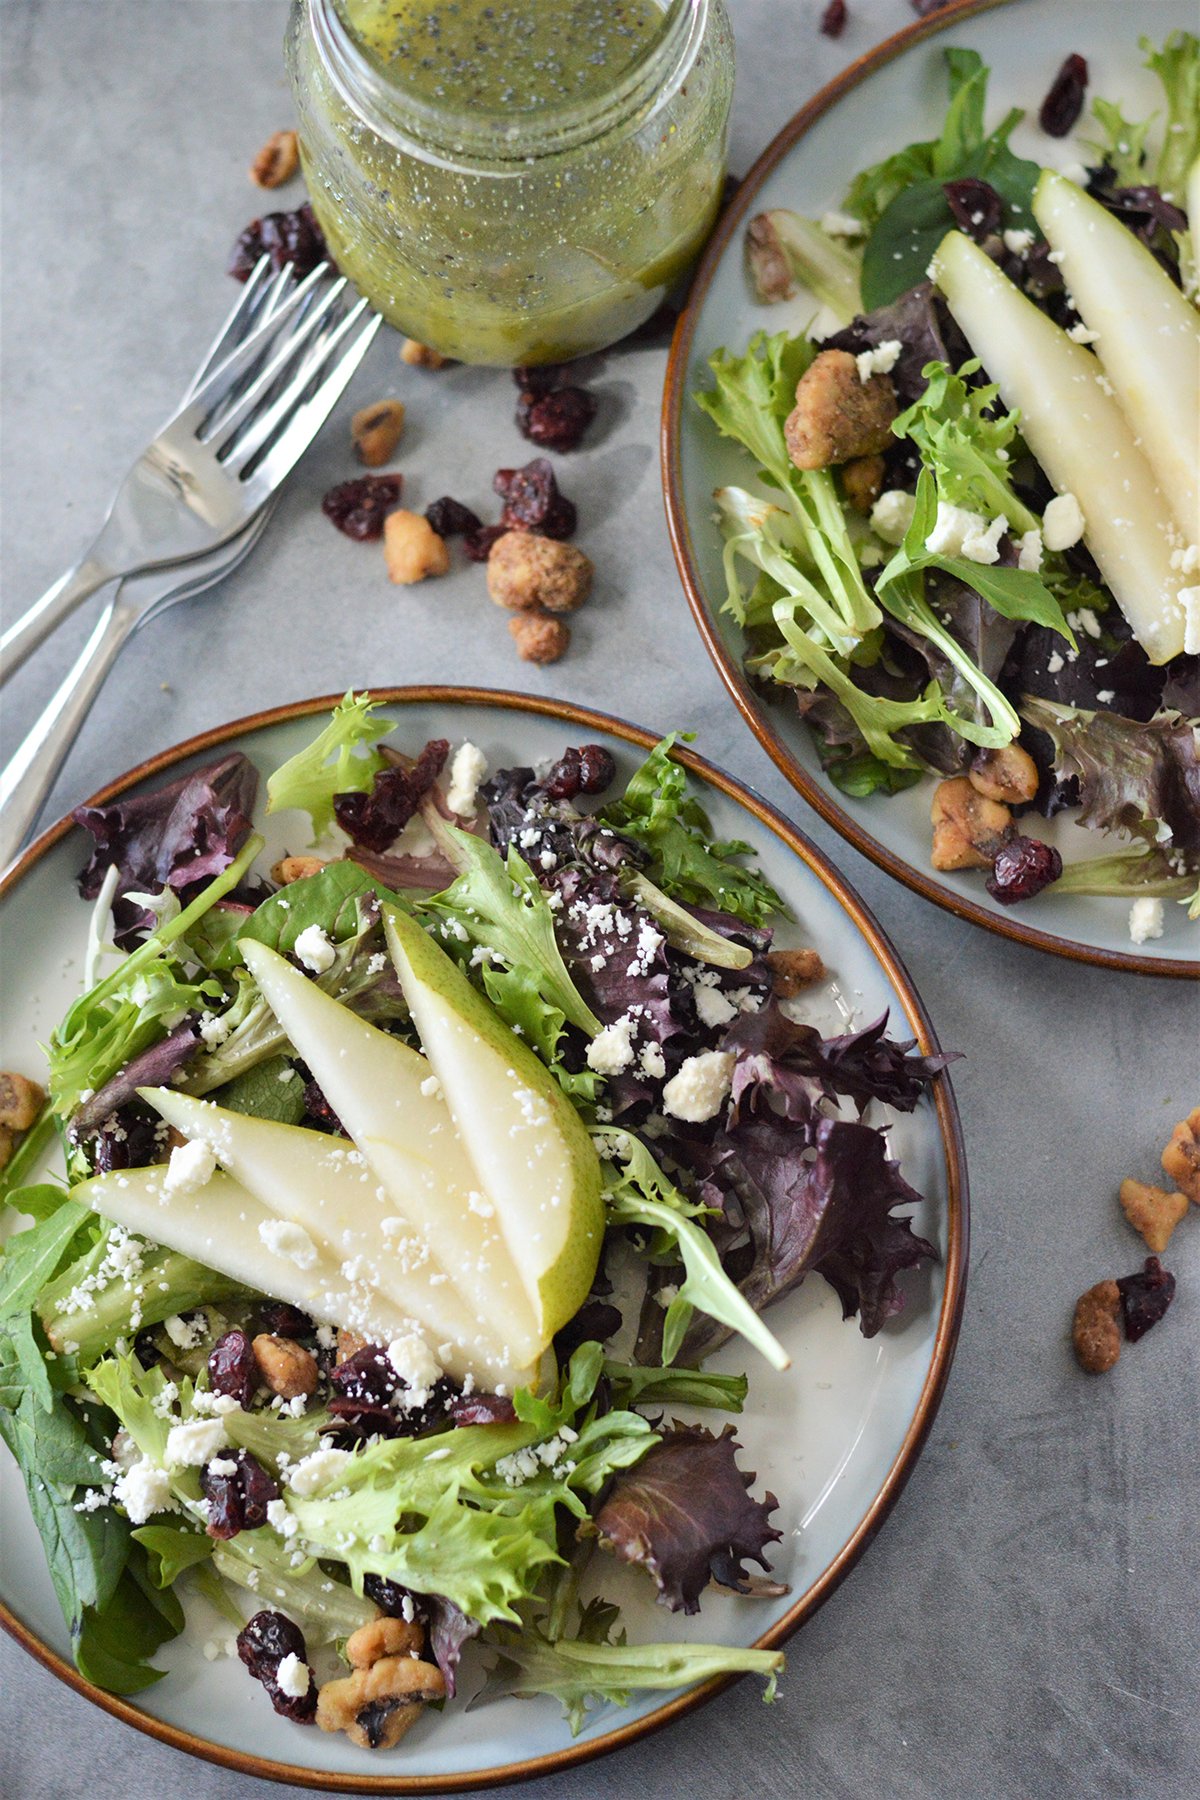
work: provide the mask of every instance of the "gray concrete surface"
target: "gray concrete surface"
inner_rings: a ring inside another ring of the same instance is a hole
[[[957,1076],[974,1186],[973,1269],[958,1360],[928,1448],[892,1519],[857,1571],[793,1644],[783,1701],[767,1710],[747,1684],[687,1722],[597,1765],[528,1787],[529,1799],[786,1800],[797,1794],[852,1800],[1183,1800],[1200,1792],[1196,1475],[1200,1464],[1200,1227],[1182,1228],[1171,1250],[1181,1289],[1169,1321],[1102,1382],[1083,1379],[1065,1337],[1074,1295],[1101,1276],[1134,1268],[1139,1248],[1115,1212],[1114,1187],[1126,1171],[1152,1176],[1167,1129],[1196,1100],[1196,995],[1179,985],[1110,974],[1035,955],[958,923],[879,874],[799,806],[733,712],[690,624],[670,557],[657,480],[656,437],[663,351],[643,349],[605,357],[593,378],[604,405],[603,429],[568,469],[600,580],[568,661],[543,672],[519,664],[476,570],[413,593],[388,586],[376,551],[336,537],[316,508],[324,489],[351,471],[342,416],[303,465],[261,547],[235,579],[131,644],[89,722],[57,792],[58,811],[144,756],[239,713],[344,686],[445,679],[564,693],[659,727],[692,725],[705,752],[789,810],[855,882],[899,945],[947,1044],[968,1053]],[[253,150],[290,116],[279,51],[285,8],[275,0],[10,0],[4,6],[3,593],[10,618],[75,556],[100,518],[116,477],[168,410],[231,295],[221,267],[234,233],[260,206],[244,172]],[[0,1790],[15,1800],[228,1800],[277,1792],[135,1736],[59,1685],[7,1639],[0,1641]],[[448,490],[483,505],[491,469],[520,455],[505,374],[404,371],[383,336],[341,410],[395,392],[411,409],[404,460],[416,505]],[[817,35],[821,0],[734,0],[741,66],[731,165],[738,171],[809,93],[911,14],[901,0],[851,0],[852,25],[837,44]],[[3,696],[3,750],[11,751],[87,632],[90,609]]]

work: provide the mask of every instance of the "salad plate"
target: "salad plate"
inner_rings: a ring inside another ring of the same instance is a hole
[[[1200,973],[1197,944],[1192,866],[1164,866],[1162,884],[1148,888],[1136,921],[1130,913],[1139,890],[1125,886],[1127,861],[1157,831],[1157,843],[1172,845],[1165,824],[1144,818],[1132,841],[1115,830],[1080,830],[1077,804],[1048,817],[1021,805],[1008,829],[1031,836],[1061,855],[1067,877],[1011,904],[988,892],[979,856],[972,868],[934,867],[931,860],[931,802],[938,779],[953,772],[952,763],[921,752],[908,770],[872,768],[845,745],[864,745],[820,678],[811,723],[802,720],[796,692],[810,682],[815,663],[803,655],[784,672],[767,636],[754,634],[779,589],[765,573],[770,548],[748,542],[763,527],[755,506],[779,485],[774,475],[756,483],[754,463],[732,415],[751,344],[786,334],[813,354],[828,335],[837,346],[854,336],[845,326],[856,307],[861,223],[844,211],[858,173],[898,154],[912,140],[935,140],[946,119],[948,85],[981,65],[987,82],[986,129],[994,132],[1011,108],[1023,108],[1024,118],[1007,135],[1008,155],[1080,178],[1101,159],[1095,145],[1104,135],[1090,109],[1095,101],[1119,105],[1126,120],[1154,118],[1161,133],[1167,113],[1163,87],[1144,63],[1138,33],[1151,33],[1155,46],[1195,28],[1194,8],[1166,0],[1151,8],[1130,8],[1112,0],[965,0],[916,21],[845,71],[802,109],[767,148],[741,185],[704,256],[673,342],[664,399],[661,448],[668,522],[676,560],[697,628],[733,700],[757,738],[798,792],[849,842],[897,879],[948,911],[1016,941],[1073,959],[1130,971],[1195,979]],[[771,269],[747,267],[747,228],[752,220],[784,217],[803,216],[796,230],[812,235],[785,251],[793,278],[764,303]],[[1087,59],[1087,91],[1081,115],[1068,136],[1054,138],[1039,128],[1039,108],[1059,69],[1073,55]],[[1069,680],[1077,655],[1103,669],[1098,649],[1055,639],[1042,661],[1038,698],[1055,687],[1044,671],[1066,668],[1061,696],[1077,703],[1064,709],[1074,720],[1089,703],[1102,723],[1109,700],[1100,675],[1089,700]],[[806,254],[820,262],[828,251],[832,259],[825,277],[836,284],[849,266],[854,281],[840,311],[815,298],[801,275]],[[1030,661],[1002,663],[1002,649],[992,670],[1026,742],[1031,741],[1031,715],[1019,719]],[[1179,655],[1171,669],[1188,671],[1160,703],[1185,728],[1191,723],[1195,657]],[[1070,573],[1048,553],[1038,579],[1048,589],[1062,576],[1063,605],[1091,637],[1097,615],[1075,610]],[[920,255],[907,280],[922,279],[945,225],[914,231],[910,244]],[[862,568],[882,571],[900,539],[893,531],[889,540],[872,544]],[[848,488],[843,496],[855,556],[869,535],[867,517],[855,521]],[[1039,233],[1007,229],[1017,252],[1006,251],[1010,273]],[[1043,750],[1041,805],[1053,780],[1061,784],[1050,804],[1069,791],[1061,785],[1065,764],[1052,776]],[[910,696],[929,675],[924,664],[912,663],[911,686],[886,690]],[[1121,874],[1088,870],[1088,864],[1117,853]],[[1098,334],[1077,323],[1071,352],[1094,343]],[[889,459],[884,488],[913,482]],[[1119,637],[1128,633],[1110,597],[1102,631],[1116,619]],[[885,354],[865,368],[859,356],[861,380],[884,371]],[[931,505],[942,505],[942,486],[933,491],[931,462],[925,458]],[[1018,579],[1016,544],[999,555]],[[1194,792],[1188,808],[1188,830],[1195,837],[1197,803]],[[1027,391],[1017,403],[1005,396],[1010,411],[1030,410]],[[1198,552],[1179,548],[1174,555],[1190,568]],[[1000,372],[981,357],[985,373],[1004,387]],[[972,752],[957,745],[962,774]],[[1147,907],[1155,914],[1149,930],[1140,929]],[[1015,294],[1022,276],[1016,274],[1005,290]],[[874,653],[868,640],[861,651],[862,664]],[[830,772],[844,754],[841,781]],[[902,381],[899,404],[912,403]],[[871,280],[880,286],[879,254]],[[862,508],[875,524],[869,495]],[[995,557],[991,547],[982,548],[979,560]],[[929,590],[935,601],[945,590],[935,585]],[[792,559],[803,570],[803,548]],[[1153,701],[1137,717],[1149,719]]]
[[[775,948],[815,947],[824,969],[802,996],[804,1022],[841,1045],[887,1012],[889,1037],[915,1043],[907,1069],[922,1069],[904,1110],[887,1109],[887,1149],[911,1186],[904,1215],[933,1252],[902,1275],[903,1305],[884,1305],[871,1337],[842,1313],[846,1291],[809,1278],[771,1305],[766,1322],[791,1363],[777,1368],[741,1337],[725,1342],[704,1365],[718,1375],[748,1375],[746,1401],[734,1421],[743,1467],[775,1502],[769,1580],[749,1582],[750,1593],[708,1589],[701,1618],[657,1606],[645,1570],[604,1557],[602,1594],[617,1604],[630,1641],[729,1646],[728,1655],[780,1647],[835,1589],[879,1530],[914,1466],[938,1408],[954,1351],[964,1298],[967,1248],[967,1178],[957,1109],[932,1024],[896,952],[853,890],[797,829],[752,792],[684,746],[674,747],[717,845],[734,839],[791,914],[776,921]],[[397,1750],[374,1757],[337,1732],[303,1731],[271,1709],[236,1657],[217,1654],[211,1641],[224,1627],[204,1595],[188,1596],[187,1627],[154,1658],[168,1678],[127,1697],[95,1687],[78,1672],[24,1489],[7,1449],[0,1448],[0,1622],[57,1677],[138,1730],[239,1771],[333,1791],[438,1792],[483,1787],[554,1772],[612,1750],[686,1713],[727,1686],[729,1673],[672,1691],[633,1691],[625,1705],[609,1701],[576,1720],[575,1736],[552,1699],[487,1695],[483,1704],[463,1705],[481,1686],[485,1666],[468,1644],[456,1699],[441,1716],[423,1717]],[[34,1046],[49,1042],[89,966],[89,909],[75,884],[90,847],[83,831],[66,819],[40,837],[0,887],[5,993],[0,1016],[0,1068],[36,1074]],[[602,714],[538,698],[468,689],[427,687],[377,691],[373,698],[406,753],[438,738],[482,750],[490,770],[549,767],[571,743],[597,744],[610,754],[622,785],[654,749],[653,734]],[[265,840],[255,867],[305,852],[308,832],[297,812],[265,812],[267,778],[311,745],[336,696],[280,708],[195,737],[110,785],[88,805],[103,808],[240,752],[260,777],[252,823]],[[795,1651],[779,1703],[797,1703],[802,1690],[802,1651]],[[273,958],[258,952],[245,958],[265,983]],[[682,1421],[705,1418],[684,1403],[669,1410]]]

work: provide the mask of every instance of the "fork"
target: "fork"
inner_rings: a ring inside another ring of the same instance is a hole
[[[0,640],[0,682],[7,680],[70,612],[110,581],[214,552],[244,529],[271,497],[314,437],[365,354],[381,321],[364,298],[342,310],[348,283],[323,263],[302,281],[275,295],[275,304],[196,386],[126,475],[99,534],[83,558],[44,594]],[[240,302],[226,327],[241,314]]]

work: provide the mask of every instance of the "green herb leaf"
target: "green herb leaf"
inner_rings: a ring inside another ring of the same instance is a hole
[[[368,792],[385,759],[372,747],[395,728],[392,721],[371,716],[380,704],[364,694],[357,697],[349,690],[328,722],[311,744],[284,763],[267,781],[268,813],[294,808],[308,813],[312,823],[314,842],[334,824],[333,798],[337,793]]]

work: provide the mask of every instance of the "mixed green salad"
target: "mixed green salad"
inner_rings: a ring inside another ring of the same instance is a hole
[[[987,69],[974,50],[945,51],[951,101],[939,136],[906,146],[853,178],[839,210],[815,222],[783,208],[759,214],[747,228],[746,255],[757,298],[771,303],[806,289],[822,310],[799,335],[757,333],[743,352],[717,351],[699,404],[719,431],[745,448],[757,480],[716,492],[730,612],[745,632],[747,671],[767,692],[786,691],[811,729],[829,780],[853,798],[892,795],[933,774],[933,866],[981,869],[994,898],[1008,905],[1046,889],[1126,898],[1134,940],[1161,935],[1165,900],[1200,918],[1200,329],[1196,221],[1200,214],[1200,37],[1178,31],[1160,48],[1142,44],[1164,96],[1155,116],[1134,123],[1101,97],[1081,126],[1089,160],[1059,172],[1017,155],[1009,143],[1021,110],[987,126]],[[1083,827],[1113,836],[1110,852],[1069,861],[1025,829],[1031,810],[1048,817],[1067,807]]]
[[[81,1673],[110,1692],[135,1693],[161,1678],[153,1653],[182,1630],[193,1595],[208,1603],[206,1655],[236,1652],[281,1714],[386,1748],[430,1705],[454,1694],[469,1641],[485,1695],[554,1695],[576,1731],[594,1705],[744,1670],[775,1683],[779,1653],[692,1642],[631,1644],[602,1588],[606,1558],[641,1568],[661,1605],[692,1613],[711,1584],[754,1598],[787,1592],[768,1575],[776,1504],[739,1465],[734,1424],[706,1428],[691,1412],[738,1413],[748,1382],[704,1367],[709,1352],[735,1334],[778,1369],[789,1359],[762,1314],[816,1270],[868,1336],[903,1307],[902,1273],[936,1256],[907,1217],[919,1197],[889,1153],[887,1117],[918,1106],[946,1061],[888,1037],[885,1018],[832,1038],[805,1021],[803,983],[821,974],[819,956],[771,948],[787,909],[739,841],[720,842],[665,739],[621,789],[605,747],[568,748],[554,764],[488,771],[479,747],[387,742],[396,725],[366,696],[347,695],[323,730],[267,781],[267,808],[315,847],[270,863],[252,823],[258,773],[239,752],[77,818],[96,844],[79,886],[93,906],[84,989],[46,1045],[48,1096],[1,1177],[11,1234],[0,1267],[0,1434],[20,1466]],[[65,1177],[39,1174],[53,1145],[65,1156]]]

